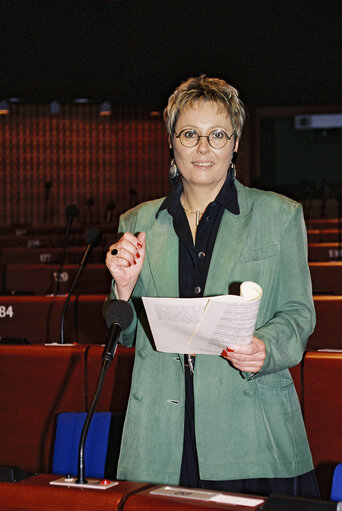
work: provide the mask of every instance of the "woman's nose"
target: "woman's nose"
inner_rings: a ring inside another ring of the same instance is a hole
[[[202,152],[200,153],[206,152],[211,149],[209,144],[208,137],[204,136],[201,136],[199,139],[199,144],[198,142],[197,148],[198,152]]]

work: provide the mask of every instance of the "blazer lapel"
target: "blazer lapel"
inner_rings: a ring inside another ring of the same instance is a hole
[[[251,211],[244,215],[235,216],[227,211],[225,211],[223,216],[221,222],[214,247],[205,289],[205,295],[208,296],[224,294],[228,294],[228,289],[235,266],[239,259],[246,241],[250,232],[250,224],[252,216]]]
[[[158,218],[150,229],[146,234],[146,257],[158,297],[179,297],[178,274],[178,261],[179,257],[178,244],[178,239],[174,231],[172,218],[165,210],[159,213]]]

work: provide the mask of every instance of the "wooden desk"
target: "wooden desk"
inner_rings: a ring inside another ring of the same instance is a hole
[[[53,342],[58,342],[60,338],[61,317],[66,298],[65,296],[0,296],[0,336],[11,338],[27,338],[30,343]],[[76,297],[72,296],[68,306],[68,310],[65,317],[64,328],[64,338],[66,343],[72,342],[76,342],[76,330],[75,317]]]
[[[308,258],[310,262],[324,262],[342,259],[342,247],[340,247],[339,243],[335,242],[326,243],[320,242],[322,243],[309,243],[308,248]]]
[[[63,251],[63,247],[36,247],[32,248],[22,247],[18,247],[14,248],[3,248],[1,251],[1,265],[16,264],[59,264],[61,260]],[[70,246],[66,248],[65,261],[66,264],[80,264],[87,247],[85,246]],[[88,263],[103,263],[105,259],[104,247],[95,247],[92,251]]]
[[[16,483],[0,483],[0,505],[1,511],[107,511],[121,510],[126,499],[131,493],[149,486],[143,483],[137,483],[122,481],[117,485],[106,490],[83,489],[64,487],[58,487],[50,485],[49,482],[58,478],[58,476],[43,474],[22,480]]]
[[[177,498],[154,495],[149,492],[161,487],[149,484],[123,481],[119,481],[117,485],[106,490],[85,489],[72,487],[58,487],[48,484],[59,476],[41,474],[15,483],[0,483],[0,505],[2,511],[112,511],[116,510],[121,511],[164,511],[175,510],[179,511],[202,510],[249,511],[259,507],[250,507],[214,502],[205,502],[187,498]],[[259,497],[240,495],[244,498],[259,499]],[[237,493],[230,496],[236,497]],[[261,498],[264,502],[267,498]]]
[[[11,264],[6,266],[5,271],[5,282],[6,290],[10,292],[31,292],[37,295],[55,294],[57,291],[58,273],[60,269],[58,265],[48,265],[44,264],[32,265]],[[85,293],[102,294],[109,293],[112,278],[104,263],[100,264],[93,263],[86,266],[75,288],[75,294]],[[59,274],[60,284],[59,294],[68,293],[74,281],[79,270],[79,265],[75,265],[65,264]]]

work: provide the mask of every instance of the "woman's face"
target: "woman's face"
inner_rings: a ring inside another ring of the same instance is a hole
[[[234,136],[229,140],[223,148],[219,149],[212,148],[209,144],[207,138],[200,138],[199,142],[196,146],[189,148],[183,146],[178,138],[174,135],[172,138],[174,156],[184,184],[204,186],[210,186],[219,189],[225,181],[227,173],[231,160],[233,151],[238,149],[238,143]],[[209,135],[213,130],[222,129],[230,136],[233,132],[231,121],[225,110],[215,103],[207,101],[198,101],[190,107],[186,107],[179,115],[175,128],[175,133],[178,134],[186,128],[195,130],[200,135]]]

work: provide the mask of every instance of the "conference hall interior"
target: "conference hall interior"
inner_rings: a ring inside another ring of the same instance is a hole
[[[115,509],[159,509],[196,509],[199,501],[155,493],[155,484],[122,481],[105,491],[53,486],[56,477],[76,477],[80,433],[98,392],[94,415],[99,418],[98,430],[92,430],[92,441],[102,440],[87,475],[103,486],[116,479],[121,436],[129,394],[135,349],[119,345],[105,375],[100,393],[98,387],[104,351],[112,326],[105,318],[112,279],[105,263],[108,248],[118,240],[119,215],[138,204],[168,195],[172,187],[168,173],[170,163],[169,140],[162,114],[170,95],[183,80],[202,75],[222,78],[237,89],[247,113],[236,162],[236,177],[243,185],[284,195],[302,204],[307,236],[307,254],[317,321],[314,332],[309,336],[302,361],[290,369],[300,403],[322,500],[332,506],[333,478],[340,466],[338,501],[342,501],[342,230],[342,143],[341,0],[246,0],[186,1],[176,0],[0,0],[0,364],[0,509]],[[76,439],[64,436],[58,421],[75,415]],[[70,466],[60,469],[57,460],[58,444],[64,453],[70,450]],[[204,509],[237,509],[226,504],[200,502]],[[298,508],[277,507],[274,500],[272,510]]]

